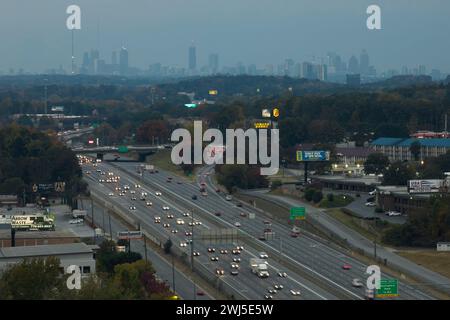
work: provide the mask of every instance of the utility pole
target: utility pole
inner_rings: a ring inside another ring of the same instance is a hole
[[[107,215],[109,216],[109,228],[110,240],[112,240],[112,234],[111,219],[111,214]]]
[[[192,238],[191,247],[191,265],[192,275],[194,272],[194,210],[192,207],[191,212],[191,220],[192,224],[191,229],[191,240]],[[192,280],[194,288],[194,300],[196,300],[196,286],[194,278],[192,278]]]
[[[172,252],[172,285],[174,293],[176,291],[175,284],[175,273],[174,260],[174,256]]]
[[[95,228],[94,213],[94,209],[93,202],[92,198],[90,199],[91,203],[91,208],[92,220],[93,236],[93,244],[95,244],[96,237]]]
[[[45,107],[45,112],[43,113],[47,114],[48,112],[48,99],[47,95],[48,97],[47,88],[47,83],[48,79],[44,79],[45,86],[44,87],[44,91]]]

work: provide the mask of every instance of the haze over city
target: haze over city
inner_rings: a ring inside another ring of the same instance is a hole
[[[450,11],[450,2],[437,0],[427,1],[370,1],[366,0],[336,1],[288,0],[284,2],[263,0],[230,1],[182,0],[164,1],[160,0],[148,1],[136,0],[132,2],[96,0],[60,1],[53,0],[31,1],[3,0],[0,9],[0,35],[2,39],[0,69],[5,75],[12,69],[33,73],[41,73],[48,69],[61,67],[70,71],[71,36],[65,25],[67,6],[73,4],[80,6],[82,14],[82,29],[75,31],[75,54],[77,66],[81,65],[84,51],[99,50],[100,57],[110,64],[112,51],[119,51],[122,46],[128,49],[130,66],[145,69],[155,63],[188,68],[188,48],[193,42],[197,49],[197,67],[207,65],[210,53],[217,53],[220,57],[220,66],[235,66],[239,63],[246,65],[254,64],[262,68],[268,64],[276,65],[286,60],[318,62],[326,58],[328,52],[338,52],[346,62],[353,55],[359,57],[361,50],[366,49],[375,68],[379,71],[394,69],[400,70],[405,65],[411,69],[424,64],[428,70],[439,69],[444,73],[449,71],[450,56],[442,53],[450,51],[449,44],[446,38],[450,29],[448,18]],[[368,30],[366,26],[366,8],[372,4],[380,5],[382,12],[382,30]]]

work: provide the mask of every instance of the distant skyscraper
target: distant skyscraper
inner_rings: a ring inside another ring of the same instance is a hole
[[[264,72],[266,76],[273,76],[274,72],[274,66],[272,64],[268,64],[267,66],[266,64],[265,70]]]
[[[209,57],[209,69],[210,73],[215,74],[219,71],[219,55],[217,54],[210,54]]]
[[[349,73],[354,74],[358,74],[359,72],[359,64],[358,59],[354,56],[353,56],[349,59],[348,68]]]
[[[402,69],[401,73],[403,74],[401,75],[408,75],[409,73],[408,67],[407,66],[403,66]]]
[[[426,69],[425,65],[419,65],[418,67],[418,71],[419,75],[425,75],[426,73]]]
[[[308,62],[303,62],[302,67],[302,72],[301,77],[310,80],[315,79],[314,70],[312,69],[314,69],[312,64]]]
[[[295,62],[291,59],[287,59],[285,60],[284,71],[284,75],[286,76],[293,77],[294,75],[294,68]]]
[[[111,61],[112,65],[117,65],[117,52],[115,51],[112,52],[112,57]]]
[[[436,69],[432,69],[431,74],[432,80],[437,81],[441,80],[441,74],[440,70]]]
[[[193,71],[196,70],[197,66],[196,48],[193,44],[190,48],[189,46],[189,55],[188,59],[189,65],[189,70]]]
[[[366,50],[363,50],[360,56],[360,70],[361,74],[365,75],[369,74],[369,64],[370,66],[369,56]]]
[[[120,67],[120,75],[127,75],[129,70],[129,58],[127,49],[124,47],[122,47],[120,53],[120,59],[119,63]]]

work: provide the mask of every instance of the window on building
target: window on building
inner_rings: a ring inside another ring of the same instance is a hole
[[[90,273],[90,266],[83,266],[83,273],[87,274]]]

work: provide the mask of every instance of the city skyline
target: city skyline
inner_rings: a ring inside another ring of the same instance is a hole
[[[373,64],[378,70],[401,69],[403,64],[412,68],[425,64],[428,70],[439,69],[445,73],[449,72],[450,57],[439,53],[448,51],[448,45],[444,40],[450,25],[445,13],[450,4],[430,0],[425,4],[415,1],[400,0],[393,3],[382,0],[377,1],[382,10],[382,30],[370,31],[364,26],[367,18],[366,9],[371,1],[351,1],[341,5],[322,0],[314,2],[309,0],[297,1],[287,1],[280,6],[267,1],[248,0],[240,2],[214,3],[202,0],[195,0],[187,4],[177,0],[170,4],[159,1],[149,3],[139,0],[126,7],[119,1],[95,1],[78,0],[77,4],[82,9],[82,29],[74,31],[76,64],[80,67],[83,57],[83,52],[95,47],[104,59],[113,51],[124,45],[130,52],[130,65],[143,69],[154,63],[187,67],[186,50],[194,39],[197,50],[196,59],[199,66],[208,64],[209,54],[220,53],[220,65],[232,66],[240,62],[245,65],[254,64],[258,66],[269,64],[275,65],[284,60],[307,61],[324,58],[329,50],[339,52],[347,59],[365,49],[370,53]],[[65,25],[67,1],[42,0],[37,4],[27,4],[28,10],[24,11],[21,1],[4,0],[0,22],[0,34],[5,41],[0,48],[0,70],[7,74],[10,68],[17,70],[21,68],[32,73],[41,73],[50,68],[58,68],[60,64],[65,70],[70,67],[71,36]]]

